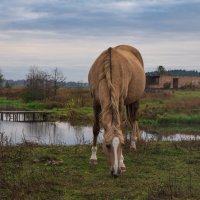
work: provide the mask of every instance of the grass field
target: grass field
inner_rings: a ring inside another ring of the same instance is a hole
[[[199,199],[200,195],[200,142],[196,141],[184,142],[170,142],[141,142],[139,143],[137,152],[130,152],[127,144],[124,148],[125,163],[128,170],[118,178],[111,177],[109,173],[106,159],[100,145],[98,149],[98,159],[99,163],[96,167],[89,164],[90,150],[91,147],[87,145],[71,146],[41,146],[30,144],[24,144],[16,146],[0,146],[0,199],[53,199],[73,200],[82,199],[109,199],[147,199],[151,200],[170,199]]]

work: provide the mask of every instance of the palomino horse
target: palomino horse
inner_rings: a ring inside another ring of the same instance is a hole
[[[121,45],[116,47],[105,50],[96,60],[90,69],[88,79],[89,81],[90,91],[93,98],[94,118],[92,154],[90,160],[92,164],[97,164],[97,139],[100,129],[100,119],[105,132],[104,133],[104,138],[103,147],[104,151],[107,155],[110,169],[112,175],[117,176],[123,171],[125,171],[125,166],[123,161],[122,146],[124,144],[124,140],[121,127],[122,116],[124,105],[126,105],[127,117],[133,130],[131,137],[131,144],[130,148],[136,149],[136,142],[139,135],[139,130],[137,122],[137,113],[139,105],[139,101],[143,94],[145,86],[145,75],[142,57],[138,50],[128,45]]]

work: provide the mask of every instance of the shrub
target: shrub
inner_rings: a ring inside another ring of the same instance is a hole
[[[64,108],[65,106],[65,104],[60,102],[52,101],[48,101],[44,103],[44,108],[48,109],[59,108]]]
[[[166,82],[163,84],[163,88],[166,89],[170,89],[171,85],[171,83],[170,82]]]

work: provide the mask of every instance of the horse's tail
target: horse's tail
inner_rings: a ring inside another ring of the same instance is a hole
[[[109,92],[110,98],[110,102],[109,109],[111,110],[112,118],[112,127],[114,127],[116,126],[116,122],[119,114],[118,112],[118,108],[116,98],[115,89],[112,82],[112,49],[111,47],[107,49],[106,56],[104,67],[104,71],[107,84]]]
[[[119,137],[120,140],[123,145],[124,141],[124,140],[122,132],[120,126],[120,119],[118,107],[118,98],[116,94],[116,90],[113,84],[113,80],[112,73],[113,75],[112,57],[113,53],[111,52],[113,51],[111,47],[107,50],[106,49],[104,61],[105,59],[104,66],[104,74],[103,72],[108,89],[109,93],[109,102],[107,106],[102,110],[102,117],[103,119],[105,115],[109,113],[111,114],[111,129],[104,135],[105,141],[105,142],[109,144],[110,143],[112,138],[113,138],[113,134]]]

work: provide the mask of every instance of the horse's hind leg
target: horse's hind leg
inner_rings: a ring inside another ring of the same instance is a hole
[[[121,99],[119,105],[120,120],[121,124],[122,127],[123,116],[124,110],[124,103]],[[125,172],[126,171],[126,167],[124,163],[124,159],[122,151],[121,151],[120,166],[121,172]]]
[[[93,104],[94,114],[94,118],[93,133],[93,143],[92,148],[91,152],[92,150],[92,156],[91,154],[90,160],[91,164],[92,164],[96,165],[97,163],[97,154],[96,156],[97,150],[97,139],[100,129],[99,120],[99,116],[101,111],[101,107],[95,100]]]
[[[137,101],[133,103],[126,106],[127,110],[127,116],[130,123],[133,131],[130,138],[131,142],[130,144],[130,148],[136,150],[136,145],[137,139],[140,139],[140,131],[138,125],[137,118],[139,105],[139,101]]]

